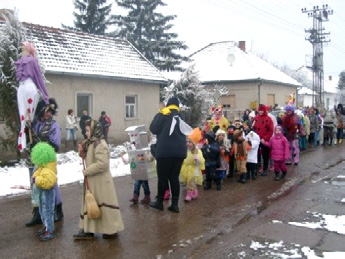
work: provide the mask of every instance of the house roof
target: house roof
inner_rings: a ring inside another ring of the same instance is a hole
[[[231,41],[226,41],[222,42],[212,43],[191,55],[192,63],[195,64],[195,70],[199,73],[200,81],[204,83],[221,81],[248,81],[261,79],[278,83],[296,86],[300,86],[302,85],[292,78],[252,53],[243,51],[239,48],[235,42]]]
[[[112,77],[127,80],[131,80],[148,81],[158,83],[166,83],[167,81],[157,68],[153,65],[132,45],[127,40],[78,32],[63,29],[48,27],[27,23],[22,23],[27,31],[27,37],[36,47],[40,61],[44,64],[46,72],[55,73],[59,73],[107,77]]]
[[[306,87],[302,87],[302,88],[298,90],[298,95],[318,95],[317,93],[310,89]]]

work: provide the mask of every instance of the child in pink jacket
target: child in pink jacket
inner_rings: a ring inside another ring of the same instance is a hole
[[[270,148],[271,157],[274,162],[275,180],[278,181],[285,178],[287,172],[287,168],[285,164],[285,160],[289,158],[290,154],[289,149],[289,144],[287,140],[283,134],[283,130],[281,126],[277,125],[274,130],[274,134],[270,139],[269,141],[265,141],[263,138],[261,141],[262,143]],[[280,177],[280,171],[282,171],[282,175]]]

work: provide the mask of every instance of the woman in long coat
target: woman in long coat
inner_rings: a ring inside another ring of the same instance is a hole
[[[110,238],[115,237],[117,232],[122,231],[124,228],[116,194],[114,183],[109,168],[109,153],[108,146],[104,139],[101,126],[99,122],[91,119],[91,120],[86,121],[86,131],[87,139],[84,143],[79,145],[80,156],[85,157],[86,169],[83,170],[83,175],[87,177],[90,191],[94,196],[99,207],[102,213],[101,217],[97,219],[88,219],[87,210],[85,199],[85,184],[82,200],[79,225],[80,232],[73,237],[76,239],[91,239],[94,237],[94,233],[102,233],[104,238]]]

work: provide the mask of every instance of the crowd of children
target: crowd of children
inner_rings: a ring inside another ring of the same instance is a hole
[[[272,115],[268,106],[260,104],[257,112],[246,109],[243,118],[235,118],[231,124],[223,114],[222,108],[213,109],[213,116],[204,122],[201,135],[198,143],[195,137],[194,142],[187,138],[187,143],[195,143],[191,146],[192,150],[187,152],[197,152],[192,148],[201,149],[204,160],[200,158],[200,152],[198,153],[200,162],[205,160],[204,183],[204,190],[211,189],[213,181],[217,190],[221,190],[225,177],[233,178],[235,170],[238,174],[238,183],[246,183],[248,179],[256,180],[259,172],[261,176],[267,176],[269,170],[274,171],[274,180],[279,181],[286,177],[288,170],[287,164],[298,166],[300,151],[319,145],[327,145],[341,144],[343,137],[343,127],[345,119],[343,108],[340,104],[332,110],[325,110],[322,114],[315,108],[295,109],[293,105],[288,105],[276,116]],[[186,171],[190,172],[188,177],[199,177],[198,185],[201,185],[200,173],[204,168],[203,162],[197,169],[195,164],[189,154],[184,162],[181,174],[181,182],[186,183]],[[188,186],[186,201],[193,199]],[[193,161],[192,171],[187,169],[191,166]],[[192,191],[196,190],[195,184]]]
[[[203,126],[194,129],[193,133],[186,137],[187,149],[187,156],[184,160],[181,168],[180,177],[181,185],[185,186],[186,192],[184,200],[189,202],[198,197],[198,186],[203,186],[204,191],[212,188],[214,182],[216,190],[222,190],[223,182],[226,177],[233,178],[236,171],[238,175],[237,182],[244,184],[250,179],[256,180],[258,176],[267,176],[269,171],[274,171],[274,181],[284,180],[288,172],[288,165],[298,166],[300,151],[320,145],[342,144],[343,134],[343,127],[345,119],[343,107],[340,103],[334,110],[327,110],[321,114],[317,108],[295,109],[293,105],[288,105],[275,116],[270,113],[270,107],[261,103],[256,111],[246,110],[242,118],[237,117],[231,122],[225,117],[221,107],[212,110],[213,114],[203,122]],[[135,192],[132,202],[137,202],[139,194]],[[170,191],[167,186],[166,196],[169,196]]]

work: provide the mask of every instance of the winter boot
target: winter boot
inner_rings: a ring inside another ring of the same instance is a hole
[[[233,178],[233,172],[231,171],[230,170],[227,176],[229,178]]]
[[[264,171],[263,169],[263,173],[262,171],[261,176],[267,176],[268,172],[266,168]]]
[[[205,181],[204,188],[203,186],[204,190],[208,190],[211,189],[211,182],[207,181]]]
[[[54,218],[54,222],[57,222],[63,219],[64,215],[62,209],[62,203],[59,204],[55,206]]]
[[[31,220],[32,221],[27,222],[26,225],[28,227],[34,226],[40,224],[42,224],[41,215],[40,217],[39,209],[38,207],[34,207],[32,212],[33,216]]]
[[[170,189],[167,189],[165,192],[164,196],[164,200],[169,200],[170,196]]]
[[[178,204],[179,197],[172,197],[172,202],[171,207],[170,205],[167,209],[172,212],[177,213],[179,213],[179,209]]]
[[[139,202],[138,201],[139,197],[138,195],[134,193],[133,196],[129,201],[135,203]]]
[[[193,191],[187,191],[186,197],[185,198],[186,203],[187,202],[192,200]]]
[[[46,232],[39,236],[39,240],[42,241],[46,241],[50,240],[54,238],[54,233],[53,233],[46,231]]]
[[[246,179],[250,179],[250,172],[247,172],[246,175]]]
[[[151,207],[158,210],[162,211],[164,210],[163,203],[163,197],[159,196],[158,197],[157,195],[156,200],[155,202],[150,202],[149,206],[150,204],[150,208]]]
[[[196,188],[192,193],[192,199],[197,199],[198,197],[198,191]]]
[[[252,178],[254,181],[257,177],[257,172],[254,168],[254,170],[252,170],[251,175],[252,173]]]
[[[142,198],[141,203],[149,204],[151,200],[150,198],[150,194],[146,195],[145,195],[143,199]]]
[[[339,140],[339,144],[341,144],[343,140],[342,138],[340,139]]]
[[[222,180],[218,180],[217,183],[217,187],[216,188],[217,190],[221,190],[222,188]]]
[[[280,177],[279,172],[275,172],[275,181],[279,181]]]
[[[280,178],[280,179],[284,179],[286,175],[287,172],[282,172],[282,174]]]
[[[247,180],[246,175],[246,173],[242,173],[241,176],[240,182],[244,184],[245,182],[246,184],[246,178]]]

